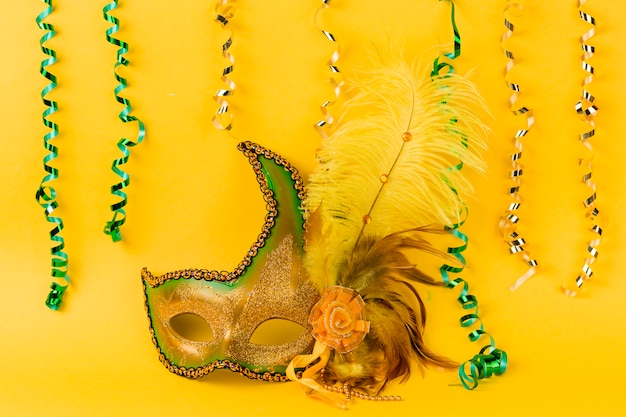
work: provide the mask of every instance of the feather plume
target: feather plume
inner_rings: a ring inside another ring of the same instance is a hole
[[[310,177],[304,208],[309,213],[315,212],[323,201],[323,209],[314,223],[321,224],[326,254],[318,253],[336,274],[337,265],[364,234],[383,236],[391,233],[429,224],[456,224],[463,210],[462,197],[471,191],[471,184],[456,170],[450,168],[462,161],[464,165],[483,171],[483,164],[478,152],[485,147],[486,127],[475,114],[485,112],[485,107],[473,84],[463,77],[455,74],[431,78],[428,72],[403,62],[394,65],[374,64],[377,69],[357,74],[357,80],[351,87],[352,96],[346,101],[340,124],[318,151],[319,165]],[[310,264],[316,264],[321,259],[310,259]]]
[[[414,286],[416,282],[434,285],[441,285],[409,261],[405,253],[414,250],[440,254],[427,243],[419,234],[430,230],[418,228],[407,231],[394,233],[381,238],[366,236],[360,240],[351,256],[341,266],[341,272],[337,280],[338,285],[354,289],[364,299],[366,316],[371,323],[370,331],[361,345],[355,350],[346,354],[334,353],[329,362],[329,381],[346,383],[376,395],[391,380],[399,377],[403,381],[409,376],[411,363],[416,362],[419,366],[428,365],[445,368],[458,366],[454,362],[434,354],[425,345],[422,338],[426,317],[426,311],[422,300]]]
[[[443,225],[457,223],[463,212],[463,196],[471,191],[471,185],[454,167],[461,163],[479,170],[484,168],[478,152],[484,147],[487,130],[476,114],[484,113],[485,105],[473,85],[465,78],[455,74],[431,77],[428,72],[401,61],[391,66],[372,64],[374,69],[358,75],[336,131],[325,140],[318,154],[319,166],[311,175],[304,207],[307,214],[305,267],[311,279],[321,290],[334,284],[356,290],[364,300],[366,317],[372,328],[355,350],[346,353],[332,352],[324,373],[327,383],[341,383],[376,395],[391,379],[408,379],[412,362],[422,366],[452,367],[456,364],[431,352],[424,344],[422,336],[426,317],[425,308],[414,283],[440,285],[410,261],[407,254],[414,251],[442,256],[448,256],[433,248],[425,236],[436,231],[443,232]]]

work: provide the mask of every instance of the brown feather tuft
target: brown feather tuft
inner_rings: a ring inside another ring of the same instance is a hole
[[[487,108],[474,86],[466,78],[454,73],[435,77],[413,65],[393,59],[389,63],[381,54],[381,61],[357,77],[335,130],[323,143],[318,152],[319,165],[310,177],[303,208],[307,212],[306,251],[304,266],[310,278],[320,290],[336,285],[350,288],[359,293],[365,304],[365,320],[370,321],[370,331],[358,347],[348,353],[332,352],[324,372],[325,383],[347,383],[352,388],[376,395],[391,379],[405,380],[410,374],[412,361],[416,361],[421,370],[424,366],[455,367],[453,362],[435,354],[424,345],[423,335],[426,311],[414,284],[442,285],[409,260],[409,253],[414,251],[446,258],[446,263],[456,264],[454,257],[432,248],[424,234],[437,231],[424,225],[458,224],[465,213],[463,199],[472,188],[469,180],[455,167],[459,164],[481,171],[485,168],[479,150],[484,149],[487,130],[480,117]]]
[[[419,233],[427,230],[418,228],[403,232],[394,233],[379,239],[367,235],[358,242],[349,260],[340,268],[339,285],[355,289],[362,297],[366,306],[366,317],[371,323],[370,332],[358,348],[346,354],[333,353],[326,372],[328,382],[347,382],[351,385],[366,390],[373,395],[381,391],[388,381],[399,378],[404,382],[410,375],[412,361],[416,361],[421,369],[425,366],[451,368],[459,365],[435,354],[425,346],[422,336],[426,317],[426,311],[422,300],[413,284],[419,282],[430,285],[442,285],[411,264],[404,252],[410,250],[418,250],[432,254],[445,255],[432,247]]]

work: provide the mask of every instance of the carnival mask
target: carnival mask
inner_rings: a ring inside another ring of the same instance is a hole
[[[285,369],[294,356],[310,350],[314,340],[307,322],[312,305],[319,299],[319,293],[305,277],[300,262],[303,251],[303,238],[304,222],[300,206],[305,193],[302,180],[296,169],[278,155],[256,144],[245,142],[237,146],[248,158],[257,177],[267,208],[265,223],[259,236],[235,270],[231,272],[210,271],[205,269],[188,269],[170,272],[156,278],[144,268],[142,272],[146,304],[153,341],[158,350],[161,362],[172,372],[190,378],[204,376],[215,369],[226,368],[255,379],[285,380]],[[272,319],[287,320],[302,326],[302,333],[291,341],[275,344],[255,344],[251,338],[260,325]],[[185,315],[197,316],[210,329],[203,340],[193,340],[180,333],[174,324],[177,318]]]

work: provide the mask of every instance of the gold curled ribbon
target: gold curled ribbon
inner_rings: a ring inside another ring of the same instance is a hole
[[[510,177],[512,183],[508,190],[511,202],[500,219],[499,226],[500,235],[508,245],[511,254],[519,255],[528,268],[509,288],[514,291],[535,274],[539,266],[537,260],[532,257],[525,246],[527,244],[526,239],[519,234],[517,230],[520,219],[518,212],[523,202],[520,192],[523,173],[523,166],[520,162],[523,152],[523,145],[522,141],[534,126],[534,112],[530,107],[516,105],[521,92],[519,84],[509,81],[509,75],[514,66],[514,54],[509,50],[505,48],[506,41],[512,37],[514,30],[514,25],[505,15],[520,16],[523,11],[522,4],[509,2],[504,10],[504,23],[506,30],[501,39],[501,44],[505,55],[508,59],[505,69],[505,80],[507,85],[512,91],[509,101],[510,108],[515,116],[525,116],[526,126],[516,131],[514,138],[514,145],[516,150],[510,157],[511,166]]]
[[[220,130],[231,130],[233,115],[229,113],[230,105],[226,98],[234,95],[236,84],[229,76],[233,72],[235,61],[234,57],[229,51],[233,41],[233,31],[230,23],[235,14],[236,9],[230,0],[220,0],[216,3],[215,10],[216,16],[214,20],[220,24],[225,31],[228,31],[228,36],[222,47],[222,56],[228,62],[227,66],[223,69],[220,79],[225,87],[218,90],[213,97],[214,101],[218,104],[218,108],[212,119],[213,125]]]
[[[593,271],[591,267],[599,255],[597,248],[600,243],[603,230],[599,223],[600,212],[595,205],[596,197],[596,184],[592,181],[594,150],[589,140],[595,136],[595,118],[598,108],[594,103],[596,98],[588,91],[588,86],[593,82],[594,68],[588,61],[595,54],[595,47],[587,42],[595,35],[595,18],[581,9],[587,0],[579,0],[578,5],[580,19],[593,26],[581,36],[580,41],[583,52],[582,59],[582,69],[588,74],[583,81],[581,97],[575,105],[575,111],[590,128],[579,135],[580,142],[588,150],[588,157],[579,159],[579,163],[583,170],[582,182],[588,187],[591,193],[583,202],[586,212],[586,216],[591,224],[590,230],[596,236],[587,244],[587,256],[581,269],[574,282],[575,288],[573,289],[564,283],[561,287],[565,294],[572,297],[579,294],[585,281],[591,278]]]
[[[315,25],[321,32],[325,38],[335,44],[335,49],[326,64],[331,72],[329,80],[334,92],[334,97],[324,102],[320,107],[322,118],[314,124],[314,127],[321,137],[325,140],[329,135],[334,122],[334,118],[329,109],[337,100],[341,94],[344,83],[343,76],[337,65],[340,55],[341,50],[340,45],[332,33],[322,28],[318,22],[318,18],[321,12],[330,6],[330,0],[322,0],[322,4],[315,13],[314,20]]]

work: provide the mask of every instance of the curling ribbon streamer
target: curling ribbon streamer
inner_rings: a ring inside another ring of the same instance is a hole
[[[582,59],[582,69],[588,73],[583,82],[582,96],[575,106],[576,113],[589,125],[589,129],[578,136],[579,140],[588,151],[588,157],[579,161],[584,171],[582,181],[591,190],[591,195],[582,202],[586,208],[586,216],[591,222],[591,231],[596,236],[588,243],[587,250],[588,254],[581,269],[575,281],[575,289],[572,289],[562,283],[562,289],[568,296],[577,296],[586,280],[590,279],[593,273],[591,266],[595,261],[599,254],[596,248],[600,243],[603,230],[598,223],[600,212],[595,205],[596,197],[596,185],[592,179],[594,150],[589,140],[595,136],[595,123],[594,119],[598,109],[594,103],[595,98],[588,90],[588,86],[593,81],[594,67],[587,62],[594,56],[595,47],[587,42],[595,35],[595,18],[581,9],[587,0],[579,0],[579,12],[580,18],[593,26],[580,37],[583,52]]]
[[[222,70],[221,80],[224,84],[225,88],[219,89],[213,97],[219,107],[212,119],[214,126],[220,130],[231,130],[232,126],[232,115],[229,111],[229,104],[226,98],[234,94],[236,86],[234,82],[229,76],[233,71],[235,62],[234,57],[229,51],[233,41],[233,32],[230,23],[235,14],[236,8],[232,5],[230,0],[219,0],[215,6],[216,16],[215,21],[221,24],[223,29],[228,31],[228,37],[222,46],[222,55],[229,64]]]
[[[112,164],[112,171],[121,178],[121,181],[111,186],[111,192],[114,196],[119,197],[120,200],[110,206],[113,213],[112,220],[108,221],[103,231],[111,237],[114,242],[122,240],[120,228],[126,221],[126,213],[124,208],[127,204],[127,194],[122,190],[130,184],[130,175],[123,171],[120,167],[128,162],[130,155],[130,148],[140,144],[143,140],[145,136],[145,129],[144,124],[141,120],[134,116],[130,115],[132,109],[130,101],[126,98],[119,95],[127,86],[127,80],[118,74],[117,70],[119,66],[128,66],[129,62],[124,56],[129,50],[129,44],[113,37],[114,34],[119,31],[119,19],[111,15],[110,12],[118,7],[118,0],[114,0],[103,8],[103,15],[105,20],[113,25],[106,30],[106,40],[110,43],[119,47],[117,51],[117,58],[114,67],[114,74],[118,84],[114,91],[116,101],[124,106],[123,110],[120,112],[119,117],[123,123],[137,122],[138,128],[137,138],[134,142],[128,139],[123,138],[118,141],[117,146],[124,156],[114,160]]]
[[[501,375],[506,371],[508,360],[506,352],[496,348],[495,340],[484,328],[483,324],[478,314],[478,302],[476,297],[469,293],[469,284],[462,278],[458,277],[454,279],[450,279],[450,273],[458,274],[464,270],[466,262],[462,253],[467,249],[468,237],[459,230],[467,216],[467,209],[465,206],[459,223],[445,226],[453,236],[463,242],[459,247],[449,247],[447,251],[458,261],[460,266],[452,266],[445,263],[440,267],[440,272],[444,285],[448,288],[452,289],[458,286],[462,288],[457,300],[464,310],[473,310],[472,312],[461,317],[460,322],[461,327],[479,326],[468,334],[469,341],[476,342],[483,336],[489,337],[489,343],[481,348],[478,354],[460,366],[458,372],[460,381],[464,388],[471,390],[478,386],[479,380],[496,375]],[[461,50],[461,38],[455,22],[454,2],[450,0],[451,6],[451,22],[454,34],[454,51],[442,54],[442,56],[435,59],[431,77],[444,77],[454,72],[453,60],[460,56]],[[449,130],[450,134],[458,134],[454,127],[456,120],[451,118]],[[463,166],[462,160],[455,166],[451,166],[449,170],[461,170]],[[464,146],[468,146],[467,137],[461,137]],[[451,187],[455,194],[458,192]]]
[[[466,263],[465,259],[461,253],[466,250],[468,240],[467,236],[458,230],[461,224],[453,226],[450,230],[451,234],[463,242],[461,246],[448,248],[448,252],[457,259],[461,266],[457,267],[445,264],[440,267],[440,271],[445,287],[452,289],[458,286],[462,289],[457,298],[463,309],[473,311],[460,317],[460,325],[464,328],[477,325],[468,335],[468,339],[472,342],[476,342],[483,336],[489,337],[489,343],[481,348],[478,354],[462,364],[459,368],[458,372],[461,383],[465,389],[471,390],[477,387],[481,379],[503,374],[506,370],[508,363],[508,358],[506,352],[497,348],[493,337],[484,330],[484,326],[478,314],[478,302],[476,297],[469,293],[469,284],[463,279],[459,277],[451,280],[449,274],[462,272]]]
[[[343,396],[336,393],[338,392],[329,391],[317,382],[316,377],[325,367],[330,357],[331,349],[328,345],[316,341],[311,354],[297,355],[289,364],[286,370],[286,375],[290,380],[299,382],[308,390],[307,394],[312,395],[340,408],[346,409],[347,405],[347,399]],[[300,377],[297,374],[295,369],[302,369],[305,368]]]
[[[49,82],[41,92],[41,97],[46,108],[42,115],[43,123],[49,130],[44,136],[44,146],[48,153],[43,159],[44,169],[47,173],[43,178],[36,193],[36,200],[43,209],[47,221],[55,225],[50,232],[50,237],[54,245],[51,250],[51,276],[65,280],[65,286],[53,281],[51,285],[51,290],[46,299],[46,306],[53,310],[57,310],[62,306],[63,296],[70,283],[70,279],[67,273],[68,269],[68,256],[64,251],[65,244],[61,232],[63,228],[63,223],[61,217],[52,215],[58,205],[56,198],[56,190],[48,183],[58,178],[58,169],[49,164],[58,156],[58,148],[50,142],[59,135],[58,125],[47,118],[52,115],[58,110],[58,103],[46,97],[57,85],[57,77],[47,70],[48,66],[53,65],[56,61],[56,52],[43,44],[55,36],[55,31],[53,25],[43,21],[53,12],[52,0],[41,0],[48,6],[36,17],[36,22],[39,28],[45,32],[40,41],[40,46],[44,54],[50,56],[41,62],[40,72]]]
[[[335,49],[328,61],[327,64],[331,72],[329,79],[330,84],[333,88],[334,98],[325,101],[320,107],[322,115],[322,119],[315,123],[314,127],[324,140],[329,136],[331,128],[334,122],[334,118],[328,109],[331,106],[336,102],[340,95],[344,82],[342,74],[337,65],[340,56],[341,48],[334,35],[330,32],[325,30],[317,23],[319,14],[330,6],[330,0],[322,0],[322,4],[317,11],[314,18],[315,25],[327,39],[335,44]]]
[[[454,72],[454,66],[452,61],[461,55],[461,40],[459,31],[455,19],[455,8],[453,0],[446,0],[451,2],[451,23],[453,31],[454,40],[452,52],[446,52],[441,54],[441,56],[435,58],[433,65],[433,69],[431,72],[431,77],[442,76],[446,74],[450,74]],[[461,164],[458,169],[462,169],[462,162]]]
[[[506,31],[501,38],[501,44],[505,55],[508,59],[505,69],[505,80],[512,93],[508,103],[514,115],[524,116],[526,121],[526,127],[517,131],[514,137],[514,145],[517,151],[510,156],[511,166],[510,176],[512,183],[508,190],[511,202],[499,221],[499,232],[508,245],[511,254],[519,254],[529,268],[509,287],[512,292],[517,289],[537,272],[538,262],[533,258],[525,247],[527,241],[516,231],[521,217],[517,214],[523,201],[520,194],[523,172],[523,167],[520,161],[522,157],[523,149],[522,139],[527,135],[534,125],[534,114],[531,108],[523,106],[516,106],[520,93],[520,85],[508,81],[509,75],[514,66],[514,54],[505,48],[505,42],[513,36],[514,24],[505,16],[504,23]],[[508,3],[504,11],[505,15],[516,11],[521,13],[523,7],[518,3]]]

